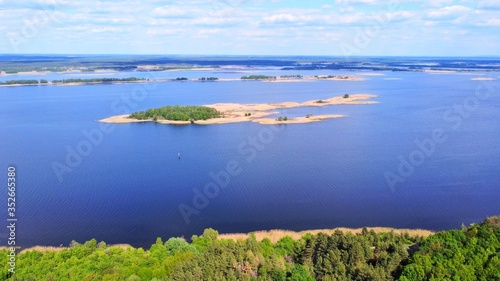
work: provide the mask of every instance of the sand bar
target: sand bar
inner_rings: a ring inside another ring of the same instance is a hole
[[[497,80],[495,78],[487,77],[479,77],[475,78],[471,78],[471,80],[478,81],[493,81]]]
[[[310,115],[312,116],[301,117],[291,118],[286,121],[280,121],[276,119],[272,118],[266,118],[256,119],[252,121],[254,122],[266,125],[288,124],[302,124],[309,123],[318,122],[329,119],[346,117],[343,115]]]
[[[367,94],[355,94],[346,98],[339,96],[323,100],[312,100],[301,103],[297,102],[291,102],[273,103],[253,104],[221,103],[206,105],[205,106],[213,108],[222,113],[222,117],[195,121],[192,123],[201,125],[234,123],[245,122],[255,122],[268,125],[275,124],[301,124],[321,121],[333,118],[345,117],[341,115],[323,115],[291,118],[286,121],[280,121],[270,118],[263,118],[276,113],[270,111],[283,108],[312,107],[317,107],[333,105],[348,104],[373,104],[377,102],[369,100],[378,96]],[[153,119],[140,120],[129,118],[129,114],[114,116],[100,120],[99,122],[120,124],[127,123],[153,122]],[[175,121],[159,119],[155,122],[163,124],[180,125],[190,124],[190,121]]]
[[[451,70],[450,70],[424,70],[424,72],[431,74],[454,74],[458,72]]]

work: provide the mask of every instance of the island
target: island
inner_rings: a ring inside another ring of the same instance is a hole
[[[105,123],[114,123],[118,124],[123,123],[152,122],[163,124],[172,124],[176,125],[193,124],[205,125],[212,124],[220,124],[244,122],[254,122],[265,125],[286,124],[300,124],[317,122],[333,118],[340,118],[346,116],[337,114],[323,115],[308,115],[303,117],[287,118],[289,117],[265,118],[278,113],[273,111],[277,109],[304,107],[315,107],[346,104],[374,104],[378,102],[370,100],[378,96],[370,94],[346,94],[342,96],[338,96],[322,100],[313,100],[300,103],[296,102],[269,103],[257,104],[220,103],[201,106],[167,106],[128,114],[109,117],[98,121]]]

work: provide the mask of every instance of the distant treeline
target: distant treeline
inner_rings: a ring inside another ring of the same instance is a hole
[[[215,77],[202,77],[197,80],[202,81],[216,81],[220,79],[216,77]]]
[[[90,280],[162,281],[187,280],[260,280],[291,281],[336,280],[382,281],[391,280],[500,280],[500,217],[492,217],[479,224],[475,224],[461,229],[440,232],[426,238],[391,232],[379,233],[365,229],[359,234],[337,231],[330,235],[321,233],[316,235],[307,234],[297,241],[287,236],[274,243],[266,238],[259,242],[252,233],[247,239],[238,241],[218,239],[218,232],[212,229],[206,229],[201,236],[193,236],[191,244],[182,238],[170,238],[164,243],[160,237],[149,249],[126,247],[113,247],[93,239],[82,244],[73,241],[68,248],[57,251],[43,251],[31,250],[17,255],[15,275],[9,273],[10,249],[0,250],[0,280]]]
[[[81,79],[77,78],[73,79],[53,80],[52,83],[56,84],[79,83],[100,83],[121,82],[129,82],[144,81],[147,79],[134,77],[130,77],[128,78],[101,78]]]
[[[39,80],[7,80],[9,81],[1,82],[0,80],[0,85],[30,85],[39,84]],[[42,82],[40,82],[40,83],[44,83]]]
[[[161,119],[165,120],[178,121],[186,121],[207,120],[207,119],[220,117],[221,113],[213,108],[202,106],[166,106],[160,108],[150,109],[143,111],[133,113],[128,117],[140,120],[144,120],[152,118],[155,121]]]
[[[256,75],[252,75],[248,76],[242,76],[241,79],[246,80],[272,80],[276,79],[276,76],[257,75]]]
[[[77,78],[77,79],[52,80],[51,83],[56,84],[81,83],[101,83],[124,82],[130,82],[145,81],[148,79],[133,77],[127,78],[101,78],[81,79]],[[48,84],[49,81],[45,79],[36,80],[32,79],[27,80],[10,80],[3,82],[0,81],[0,85],[29,85],[44,84]]]

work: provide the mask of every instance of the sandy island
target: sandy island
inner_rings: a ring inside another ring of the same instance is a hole
[[[275,79],[265,79],[251,80],[251,79],[248,81],[258,81],[272,83],[291,83],[304,82],[327,81],[363,81],[367,80],[366,78],[355,76],[349,75],[351,76],[340,76],[330,77],[326,75],[321,75],[317,76],[305,76],[301,78],[284,78],[278,77]]]
[[[277,113],[271,110],[285,108],[308,107],[315,107],[345,104],[371,104],[378,103],[370,100],[377,97],[376,95],[366,94],[355,94],[345,98],[339,96],[319,101],[317,100],[308,101],[301,103],[293,102],[254,104],[221,103],[206,105],[205,106],[213,108],[222,113],[222,117],[218,118],[213,118],[206,120],[197,120],[192,123],[202,125],[247,122],[256,122],[260,124],[270,125],[281,124],[302,124],[322,121],[327,119],[345,117],[342,115],[310,115],[303,117],[290,118],[286,121],[281,121],[271,118],[263,118]],[[119,124],[128,123],[132,123],[153,122],[153,119],[140,120],[129,118],[129,114],[114,116],[100,120],[98,122]],[[163,124],[181,125],[190,124],[190,121],[181,121],[163,120],[159,119],[155,122]]]
[[[346,117],[343,115],[310,115],[312,116],[301,117],[291,118],[286,121],[281,121],[271,118],[264,118],[253,120],[253,122],[257,122],[257,123],[266,125],[283,124],[300,124],[316,122],[322,121],[328,119]]]
[[[471,78],[471,80],[476,81],[493,81],[497,80],[495,78],[487,77],[480,77],[476,78]]]
[[[451,70],[435,70],[427,69],[429,70],[424,70],[425,73],[434,74],[453,74],[457,73],[457,71]]]

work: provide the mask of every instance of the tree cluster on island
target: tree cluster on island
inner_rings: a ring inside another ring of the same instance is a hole
[[[286,116],[282,117],[284,116],[281,116],[277,118],[276,121],[281,121],[279,122],[284,121],[288,121],[288,117]]]
[[[251,75],[249,76],[242,76],[241,79],[244,80],[276,80],[276,76],[257,75]]]
[[[282,75],[278,77],[280,77],[280,79],[301,79],[304,77],[301,75]]]
[[[328,76],[324,75],[315,75],[314,77],[318,79],[349,79],[349,76],[343,76],[327,75]]]
[[[71,79],[53,80],[52,83],[55,84],[59,84],[78,83],[102,83],[123,82],[131,82],[144,81],[148,80],[144,78],[130,77],[128,78],[95,78],[85,79],[75,78]]]
[[[28,79],[25,79],[21,80],[8,80],[4,82],[0,81],[0,85],[34,85],[39,84],[39,82],[38,80]]]
[[[143,111],[136,112],[129,115],[129,118],[140,120],[154,119],[152,120],[156,121],[161,119],[165,120],[176,121],[190,121],[205,120],[213,118],[219,118],[222,114],[215,109],[210,107],[202,106],[166,106],[160,108],[150,109]]]
[[[215,77],[202,77],[197,80],[202,81],[216,81],[220,79],[216,77]]]
[[[144,78],[131,77],[127,78],[95,78],[85,79],[75,78],[69,79],[53,80],[49,83],[56,84],[82,83],[102,83],[125,82],[129,82],[148,81]],[[4,82],[0,81],[0,85],[28,85],[47,84],[50,82],[45,79],[40,79],[40,81],[32,79],[26,80],[8,80]]]
[[[500,217],[492,217],[479,224],[457,230],[439,232],[428,237],[412,236],[407,233],[397,234],[393,232],[376,233],[372,230],[363,229],[359,234],[337,231],[330,235],[320,233],[316,235],[307,234],[298,240],[286,236],[274,243],[266,238],[259,242],[252,233],[247,239],[238,241],[218,239],[218,232],[212,229],[206,229],[201,236],[193,236],[190,243],[182,238],[171,238],[164,242],[160,237],[149,249],[126,247],[113,247],[93,239],[82,244],[73,241],[68,248],[57,251],[46,251],[30,250],[16,255],[16,272],[14,276],[8,272],[9,262],[9,249],[0,249],[1,280],[101,280],[150,281],[199,280],[266,280],[289,281],[338,280],[374,280],[378,281],[393,280],[407,281],[412,280],[500,280]]]

